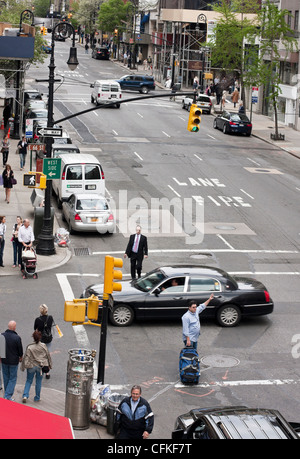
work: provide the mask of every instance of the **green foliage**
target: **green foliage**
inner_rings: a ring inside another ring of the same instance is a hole
[[[126,30],[126,26],[125,22],[128,22],[129,15],[131,15],[133,10],[133,5],[130,1],[124,4],[123,0],[108,0],[101,4],[98,20],[98,24],[101,30],[112,33],[116,27],[120,33]]]

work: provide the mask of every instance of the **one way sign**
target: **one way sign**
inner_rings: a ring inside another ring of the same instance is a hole
[[[47,127],[45,128],[38,128],[37,130],[37,134],[38,136],[51,137],[62,137],[62,132],[64,131],[60,128],[53,128]]]

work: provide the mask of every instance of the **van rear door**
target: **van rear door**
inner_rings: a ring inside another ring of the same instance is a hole
[[[84,187],[83,192],[97,193],[100,194],[105,195],[105,180],[103,171],[101,165],[97,164],[84,164]]]
[[[81,164],[78,164],[74,165],[67,165],[64,172],[63,173],[62,181],[62,185],[65,189],[66,190],[62,190],[62,197],[64,197],[64,191],[69,194],[76,193],[80,193],[84,191],[84,186],[83,188],[84,183],[83,178],[83,165]]]

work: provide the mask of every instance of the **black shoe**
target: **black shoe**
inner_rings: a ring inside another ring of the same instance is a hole
[[[50,379],[50,374],[46,374],[46,379]]]
[[[3,265],[4,264],[0,265],[0,267],[6,267]]]

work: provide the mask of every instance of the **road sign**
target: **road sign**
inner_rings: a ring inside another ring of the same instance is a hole
[[[47,179],[58,179],[60,178],[61,168],[61,158],[44,158],[43,161],[43,172],[47,177]]]
[[[37,130],[37,134],[38,136],[53,137],[62,137],[62,132],[64,131],[60,128],[53,128],[47,127],[45,128],[38,128]]]
[[[38,151],[45,151],[45,149],[46,145],[44,144],[30,144],[28,145],[29,149],[29,150]]]
[[[254,87],[253,85],[252,90],[252,103],[254,104],[258,103],[258,92],[259,88],[258,87]]]
[[[26,138],[31,138],[33,135],[33,119],[26,119],[25,122],[25,132]]]
[[[31,187],[35,187],[36,185],[36,175],[34,174],[24,174],[23,177],[23,185],[26,186]]]

